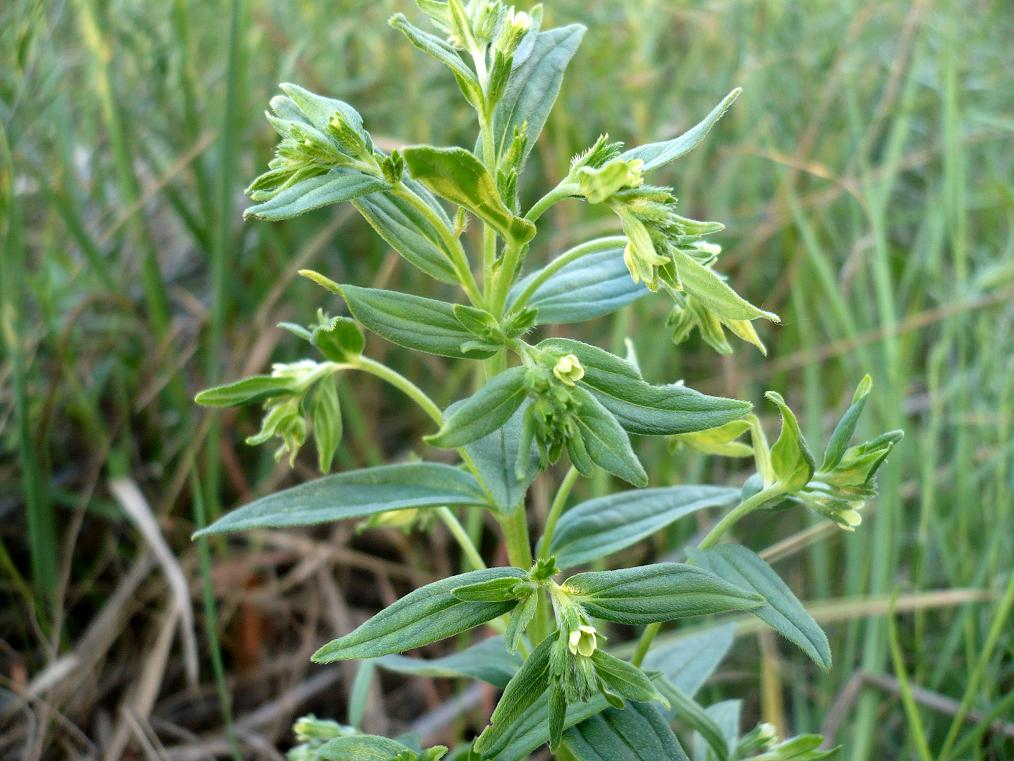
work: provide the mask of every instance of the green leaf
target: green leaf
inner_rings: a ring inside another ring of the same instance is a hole
[[[508,577],[524,579],[525,573],[516,568],[502,567],[474,571],[447,578],[424,586],[410,593],[371,618],[352,632],[321,647],[313,656],[313,662],[321,663],[360,658],[371,658],[414,649],[461,633],[510,611],[515,602],[478,602],[457,600],[452,593],[455,588],[490,579]]]
[[[487,498],[477,481],[468,473],[452,466],[435,463],[406,463],[369,468],[331,475],[265,496],[224,516],[195,535],[199,536],[259,528],[301,526],[362,517],[392,510],[435,507],[450,505],[487,506]]]
[[[489,720],[489,724],[475,742],[473,748],[485,756],[505,738],[511,737],[514,733],[514,725],[523,715],[545,692],[549,685],[551,653],[556,641],[556,634],[550,634],[533,650],[524,663],[507,685]]]
[[[519,596],[515,589],[517,585],[517,581],[510,577],[505,578],[497,578],[462,586],[454,589],[452,593],[455,598],[464,601],[499,602],[517,601]]]
[[[303,180],[283,190],[270,199],[247,208],[244,213],[244,218],[253,217],[269,221],[278,221],[294,217],[325,206],[355,199],[361,196],[388,188],[387,182],[379,178],[356,170],[343,167],[337,167],[324,174]]]
[[[779,322],[778,316],[773,313],[762,310],[742,298],[712,269],[701,264],[694,258],[680,250],[675,250],[673,254],[678,278],[684,290],[723,320],[728,321],[743,320],[747,321],[762,317],[773,322]]]
[[[565,745],[579,761],[685,761],[687,757],[662,712],[655,706],[648,703],[631,702],[624,710],[611,708],[578,724],[566,732],[564,739]]]
[[[447,248],[439,232],[429,220],[407,200],[391,193],[379,192],[359,197],[352,202],[359,212],[380,236],[408,262],[436,279],[449,284],[456,284],[458,280],[452,263],[452,254]],[[444,216],[443,210],[426,190],[408,178],[403,178],[402,182],[410,190],[420,197],[440,216]]]
[[[578,429],[587,454],[594,463],[608,472],[638,487],[646,486],[648,482],[647,475],[632,448],[626,432],[610,411],[603,406],[591,393],[580,387],[574,387],[572,391],[573,398],[578,402],[577,421]]]
[[[872,387],[872,378],[867,374],[861,381],[855,392],[851,403],[849,407],[840,419],[828,441],[820,470],[829,471],[835,468],[841,461],[844,454],[847,449],[856,429],[859,419],[865,406],[866,400]]]
[[[722,544],[705,551],[691,550],[687,553],[692,561],[737,586],[755,591],[765,599],[766,604],[752,612],[759,618],[803,650],[817,665],[826,670],[831,667],[831,652],[826,636],[786,584],[766,562],[746,547],[733,544]]]
[[[484,753],[483,758],[489,761],[522,761],[537,748],[546,744],[549,739],[549,694],[546,690],[524,713],[513,725],[510,732],[502,734]],[[568,704],[563,725],[564,730],[600,713],[610,706],[602,694],[598,693],[589,702]]]
[[[463,344],[474,341],[474,336],[464,329],[453,313],[453,304],[398,292],[347,285],[341,285],[341,293],[354,317],[371,331],[403,347],[454,358],[483,359],[493,355],[493,350],[462,349]]]
[[[730,757],[730,745],[722,729],[692,697],[677,687],[664,682],[661,689],[671,704],[670,718],[678,718],[696,731],[709,746],[717,761],[727,761]]]
[[[466,445],[465,449],[475,465],[482,480],[500,512],[508,513],[522,506],[526,492],[540,472],[537,451],[529,443],[529,455],[523,479],[518,480],[516,472],[516,465],[521,444],[521,430],[524,413],[528,403],[527,399],[502,427]],[[453,415],[463,402],[457,402],[446,409],[446,414]]]
[[[368,143],[368,135],[363,128],[362,117],[355,108],[343,101],[319,95],[292,83],[283,83],[278,86],[286,94],[272,99],[271,106],[281,118],[304,121],[322,132],[326,133],[328,123],[336,113],[358,133]],[[298,114],[293,110],[293,106],[298,110]]]
[[[526,159],[539,137],[559,92],[565,70],[576,52],[586,30],[582,25],[573,24],[537,34],[530,52],[513,71],[494,112],[493,125],[497,154],[501,155],[511,143],[515,131],[526,126],[527,140],[521,164]]]
[[[459,652],[443,657],[428,660],[397,655],[383,656],[376,661],[378,665],[387,670],[399,673],[417,676],[451,678],[467,678],[483,681],[502,689],[510,680],[522,664],[521,657],[506,650],[503,637],[495,636],[485,639]]]
[[[583,502],[566,511],[557,524],[549,554],[556,556],[558,566],[564,569],[599,559],[632,545],[656,533],[677,520],[699,510],[712,507],[728,507],[739,502],[739,489],[702,485],[682,485],[672,487],[637,490],[617,493]]]
[[[195,402],[206,407],[232,407],[256,404],[272,397],[292,393],[294,380],[290,377],[279,377],[267,375],[258,375],[201,391],[195,397]]]
[[[734,642],[735,626],[730,623],[707,629],[701,632],[681,637],[673,642],[657,645],[649,652],[644,661],[644,668],[662,673],[666,680],[692,696],[701,688],[730,650]]]
[[[397,13],[390,18],[389,25],[402,32],[414,47],[450,69],[463,93],[470,103],[480,108],[483,100],[481,87],[473,72],[464,62],[456,50],[448,43],[436,36],[422,30],[409,23],[403,14]]]
[[[430,146],[414,146],[403,149],[403,155],[413,178],[438,195],[468,210],[492,226],[517,245],[526,243],[535,235],[536,229],[532,223],[515,216],[502,199],[494,181],[484,165],[470,152],[459,147],[437,148]]]
[[[329,473],[334,455],[342,439],[343,431],[343,420],[335,382],[331,379],[326,378],[316,384],[309,401],[309,411],[315,445],[318,456],[318,466],[321,473]]]
[[[623,261],[623,246],[586,255],[564,265],[537,288],[526,304],[537,309],[537,324],[561,324],[582,322],[609,314],[647,294],[648,290],[641,284],[633,282]],[[536,270],[514,285],[511,291],[511,304],[515,300],[543,270]]]
[[[763,598],[731,584],[708,572],[681,563],[661,563],[617,570],[581,573],[567,579],[563,584],[575,600],[582,605],[590,616],[620,623],[637,625],[674,620],[687,617],[734,611],[752,610],[763,604]]]
[[[780,484],[790,493],[803,488],[812,478],[815,468],[815,462],[800,429],[795,415],[778,392],[770,391],[764,395],[778,407],[782,418],[782,428],[778,439],[771,449],[771,463],[775,476]]]
[[[410,748],[394,740],[384,737],[365,735],[353,735],[333,739],[314,749],[312,754],[323,761],[393,761],[402,753],[411,752]]]
[[[451,414],[445,417],[444,425],[436,434],[426,437],[426,441],[434,446],[444,448],[457,448],[473,442],[502,427],[518,409],[528,393],[525,382],[526,371],[525,367],[513,367],[497,375],[472,396],[456,407]]]
[[[355,321],[344,317],[334,317],[326,324],[314,328],[311,339],[314,344],[327,359],[335,362],[344,363],[357,358],[361,355],[365,344],[364,336]]]
[[[673,139],[640,146],[622,153],[621,158],[625,160],[640,159],[644,162],[643,171],[647,172],[664,166],[684,156],[702,142],[713,127],[722,117],[742,92],[742,88],[735,88],[702,121],[680,136]]]
[[[729,457],[750,457],[753,453],[753,446],[736,440],[751,429],[751,423],[746,420],[738,419],[718,427],[691,433],[676,435],[670,443],[670,451],[675,452],[681,443],[707,455]]]
[[[598,648],[591,656],[597,673],[607,689],[627,700],[642,702],[657,702],[666,703],[665,699],[658,691],[648,676],[635,665],[611,655]]]
[[[731,399],[708,396],[680,384],[657,386],[648,384],[632,364],[597,347],[569,339],[551,338],[541,342],[538,348],[562,354],[572,353],[578,356],[585,371],[581,384],[589,389],[594,395],[616,418],[623,427],[632,433],[647,435],[665,435],[703,430],[719,426],[748,414],[752,407],[749,403]]]
[[[694,756],[694,761],[715,761],[720,758],[733,754],[740,730],[740,718],[742,706],[742,700],[727,700],[712,705],[705,709],[705,713],[712,727],[716,727],[724,741],[725,756],[715,754],[706,737],[699,732],[695,732],[693,740]],[[723,748],[716,737],[711,737],[717,748]]]

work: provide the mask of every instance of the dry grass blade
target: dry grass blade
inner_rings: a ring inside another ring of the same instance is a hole
[[[185,671],[189,682],[196,686],[198,678],[198,659],[192,603],[187,580],[175,556],[166,542],[148,503],[133,479],[117,478],[110,481],[109,488],[117,501],[142,535],[155,556],[165,575],[172,595],[174,605],[179,611],[180,635],[183,643]]]

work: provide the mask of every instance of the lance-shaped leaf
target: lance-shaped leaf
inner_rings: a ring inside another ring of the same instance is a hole
[[[714,507],[728,507],[739,501],[739,489],[702,485],[681,485],[672,487],[636,490],[617,493],[583,502],[565,512],[557,524],[549,554],[554,555],[560,568],[567,568],[605,557],[652,535],[681,518],[702,509]]]
[[[725,657],[733,645],[735,629],[734,624],[728,623],[715,627],[711,627],[701,632],[682,637],[672,642],[658,645],[651,649],[645,659],[644,666],[647,670],[660,672],[666,680],[692,696],[700,689]]]
[[[459,147],[437,148],[430,146],[414,146],[403,149],[403,155],[412,177],[436,194],[465,208],[490,225],[518,245],[528,242],[535,235],[535,227],[531,222],[515,216],[503,201],[494,181],[484,165],[470,152]]]
[[[537,324],[561,324],[582,322],[609,314],[647,294],[644,284],[633,282],[623,261],[623,245],[615,248],[583,256],[562,266],[539,285],[527,301],[527,305],[537,309]],[[536,270],[514,285],[511,292],[511,304],[543,271]]]
[[[722,729],[692,697],[678,687],[663,681],[661,689],[671,705],[669,715],[670,719],[678,718],[699,733],[710,748],[716,761],[727,761],[730,757],[730,745]]]
[[[270,221],[276,221],[290,218],[329,205],[355,199],[361,196],[389,188],[388,184],[382,179],[353,169],[338,167],[324,174],[300,181],[280,192],[269,200],[254,205],[245,210],[244,217],[253,217]]]
[[[521,163],[526,159],[540,135],[559,92],[565,70],[579,47],[586,28],[577,24],[566,26],[538,33],[528,54],[512,73],[494,112],[493,128],[498,156],[508,147],[516,130],[526,125],[527,142]]]
[[[443,657],[432,659],[413,658],[399,655],[387,655],[378,659],[377,664],[387,670],[414,676],[449,678],[467,678],[483,681],[502,689],[510,680],[522,664],[520,655],[509,653],[505,648],[504,638],[497,636],[485,639],[459,652]]]
[[[568,730],[564,736],[565,745],[579,761],[685,761],[687,757],[666,718],[656,706],[649,703],[633,702],[623,709],[610,708],[594,717],[587,719]]]
[[[765,605],[751,612],[800,648],[823,669],[829,669],[831,665],[831,652],[826,636],[786,584],[766,562],[746,547],[733,544],[723,544],[704,551],[690,550],[689,557],[695,564],[707,569],[724,579],[740,587],[753,590],[765,599]]]
[[[708,114],[706,118],[686,132],[674,139],[643,145],[624,152],[620,157],[625,160],[639,159],[644,161],[643,171],[647,172],[661,167],[684,156],[700,144],[711,130],[742,92],[741,88],[737,88],[732,91]]]
[[[694,616],[755,609],[765,602],[762,597],[725,581],[712,573],[681,563],[660,563],[632,568],[578,574],[567,579],[564,586],[574,599],[582,605],[590,616],[620,623],[636,625],[668,621]]]
[[[522,506],[526,491],[539,473],[538,455],[534,447],[530,445],[523,479],[517,479],[516,466],[521,440],[522,419],[527,405],[526,400],[502,427],[466,445],[466,449],[496,505],[502,513],[508,513]],[[462,402],[458,402],[448,408],[446,413],[452,415]]]
[[[641,669],[629,662],[615,657],[598,648],[591,656],[595,667],[596,674],[601,678],[606,689],[623,698],[634,701],[667,703],[666,699],[659,692],[651,680]]]
[[[771,464],[776,478],[786,491],[791,493],[804,487],[812,478],[815,468],[815,461],[802,434],[795,415],[778,392],[770,391],[764,395],[779,408],[782,420],[782,428],[778,439],[771,449]]]
[[[840,463],[856,429],[859,419],[865,406],[866,400],[872,387],[872,378],[867,374],[861,381],[855,392],[851,403],[849,407],[840,419],[828,441],[820,471],[830,471]]]
[[[523,761],[535,750],[549,741],[549,691],[545,691],[511,726],[511,731],[498,735],[497,739],[484,752],[482,758],[491,761]],[[563,723],[564,730],[600,713],[609,707],[609,703],[601,693],[597,693],[586,703],[570,703],[567,707]]]
[[[489,720],[489,724],[473,745],[475,751],[485,756],[506,738],[514,735],[514,726],[525,713],[547,690],[550,680],[550,668],[551,654],[557,638],[553,633],[544,639],[532,652],[521,667],[507,685]]]
[[[264,375],[257,375],[201,391],[194,397],[197,404],[210,407],[235,407],[255,404],[275,396],[292,393],[294,383],[293,378]]]
[[[684,290],[723,320],[728,321],[742,320],[747,321],[762,317],[773,322],[779,322],[778,316],[773,313],[762,310],[742,298],[715,272],[684,252],[676,250],[673,255],[678,278]]]
[[[331,475],[268,495],[229,513],[196,534],[198,536],[259,528],[301,526],[362,517],[392,510],[436,507],[449,505],[486,506],[488,499],[477,481],[468,473],[452,466],[435,463],[406,463],[369,468]]]
[[[327,663],[346,659],[372,658],[417,648],[461,633],[510,611],[515,601],[499,602],[460,601],[453,594],[454,588],[492,579],[506,577],[525,578],[525,573],[517,568],[501,567],[474,571],[440,580],[417,589],[374,616],[352,632],[321,647],[312,657],[316,663]]]
[[[453,305],[445,302],[393,291],[346,285],[341,285],[341,293],[354,317],[371,331],[403,347],[454,358],[481,359],[491,357],[494,351],[472,348],[462,349],[463,344],[474,343],[475,337],[463,327],[454,314]]]
[[[616,418],[623,427],[632,433],[648,435],[666,435],[703,430],[719,426],[748,414],[751,408],[749,403],[731,399],[708,396],[680,384],[658,386],[647,383],[631,363],[597,347],[569,339],[552,338],[541,342],[539,348],[563,354],[574,353],[580,360],[585,372],[580,385],[587,387],[594,395]]]
[[[391,193],[384,192],[365,195],[353,200],[353,205],[380,236],[407,261],[429,275],[443,282],[455,284],[459,281],[451,263],[452,256],[439,232],[427,218],[407,200]],[[438,215],[443,216],[443,210],[422,187],[408,178],[403,178],[403,182],[409,190],[421,197]]]
[[[518,409],[526,397],[525,367],[513,367],[497,375],[472,396],[455,407],[452,413],[445,418],[444,425],[436,434],[425,438],[428,443],[441,448],[457,448],[473,442],[502,427]]]
[[[580,387],[575,387],[572,391],[573,398],[578,401],[577,424],[584,449],[591,461],[608,472],[638,487],[646,486],[648,482],[646,473],[632,448],[626,432],[611,412],[600,403],[591,393]],[[580,463],[574,462],[575,466],[580,468]]]
[[[322,761],[402,761],[402,759],[417,759],[421,761],[436,761],[446,754],[447,748],[443,746],[435,746],[420,754],[403,744],[385,737],[366,735],[351,735],[332,739],[311,751],[312,758]]]
[[[474,73],[464,62],[458,53],[450,44],[436,36],[422,30],[409,23],[403,14],[397,13],[390,18],[389,24],[403,33],[412,45],[425,54],[449,68],[466,98],[475,106],[480,107],[483,99],[481,87]]]

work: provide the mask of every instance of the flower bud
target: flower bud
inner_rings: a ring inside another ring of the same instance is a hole
[[[597,630],[591,625],[581,624],[577,629],[570,631],[568,638],[568,646],[572,655],[579,655],[585,657],[589,657],[594,653],[597,648]]]
[[[577,356],[571,353],[563,356],[558,359],[553,369],[553,373],[558,380],[564,384],[572,387],[585,376],[585,371]]]

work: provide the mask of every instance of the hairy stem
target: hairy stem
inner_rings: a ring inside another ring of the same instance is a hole
[[[530,568],[533,562],[526,514],[523,504],[510,513],[497,517],[504,532],[510,564],[518,568],[525,569]]]
[[[569,495],[580,474],[577,469],[571,466],[561,483],[555,496],[549,512],[540,545],[539,559],[548,558],[556,525]]]
[[[514,302],[512,309],[517,310],[523,307],[539,288],[553,275],[566,265],[584,256],[617,247],[625,246],[627,239],[623,236],[610,236],[589,241],[578,245],[566,251],[551,262],[535,276]]]
[[[466,558],[475,570],[486,569],[486,565],[464,528],[450,509],[445,506],[436,509],[437,514],[443,521],[452,535],[458,542]]]
[[[715,545],[718,541],[732,526],[746,515],[785,494],[785,489],[778,483],[763,489],[742,502],[722,518],[707,534],[698,545],[698,549],[707,549]]]
[[[646,626],[639,640],[630,662],[635,666],[641,666],[647,654],[654,639],[660,630],[662,623],[651,623]]]
[[[558,185],[537,201],[529,210],[525,215],[525,219],[535,223],[547,210],[560,201],[566,198],[574,195],[577,190],[577,186],[565,180]]]

